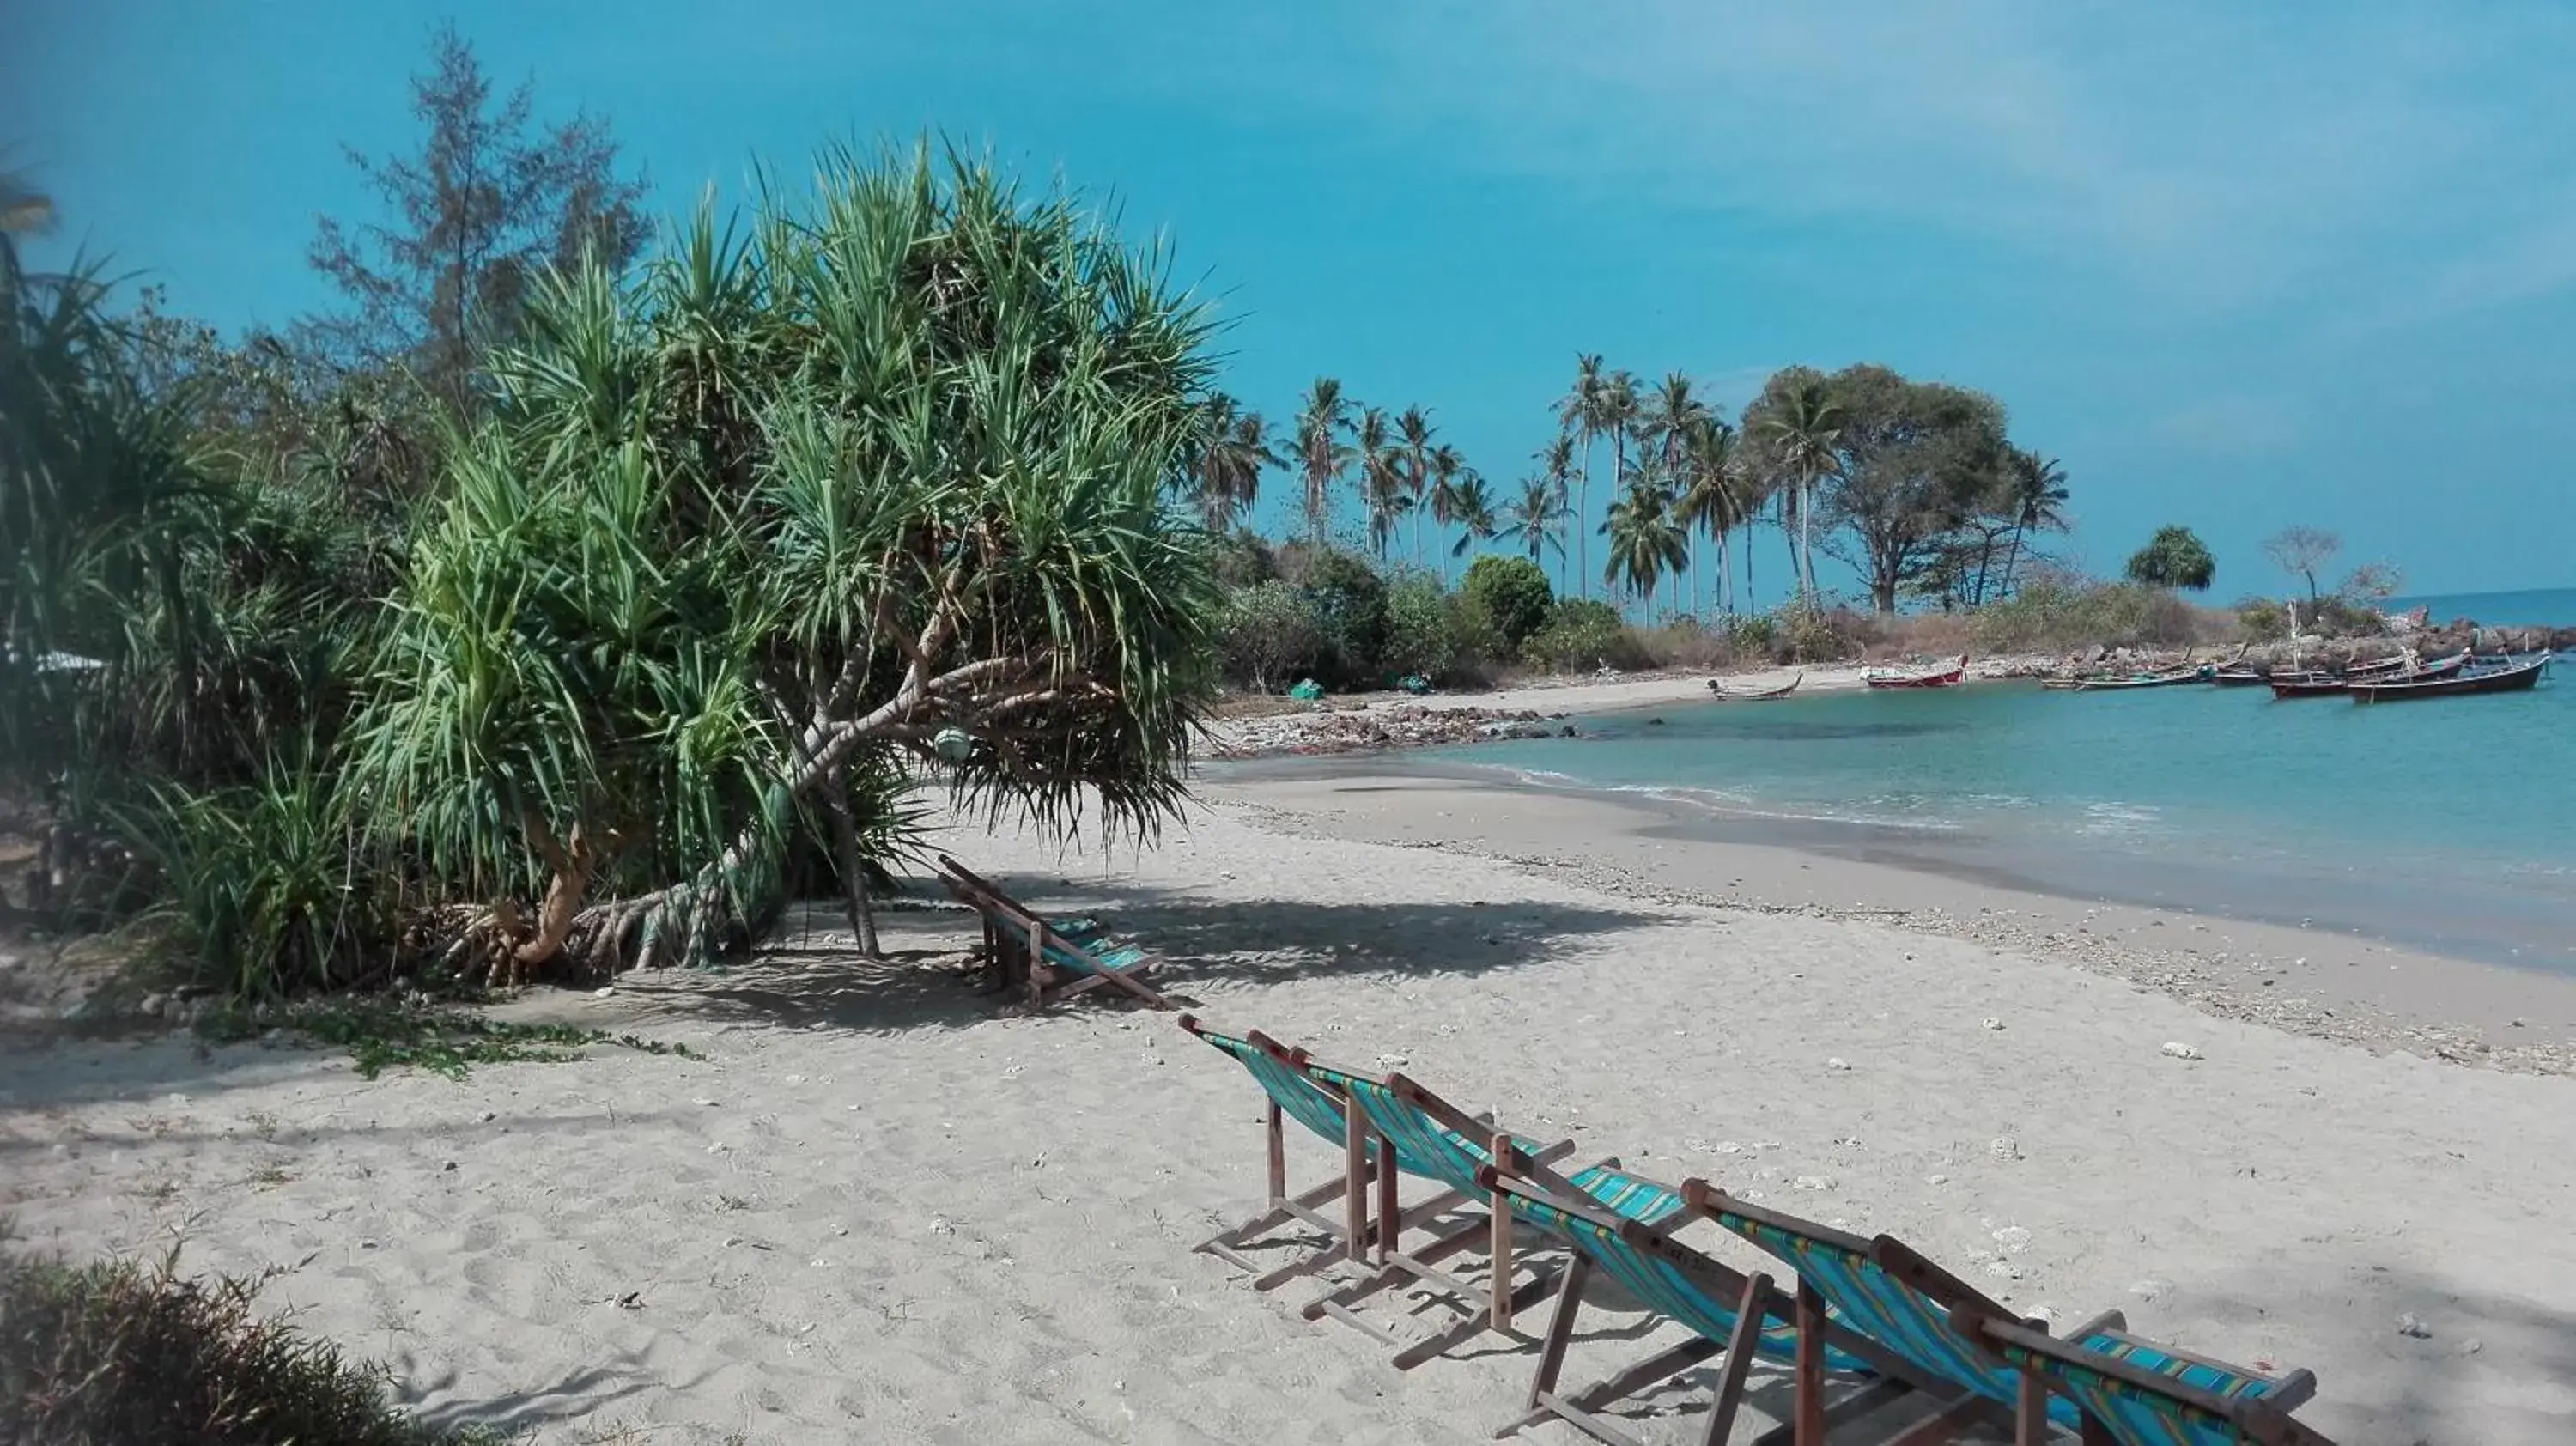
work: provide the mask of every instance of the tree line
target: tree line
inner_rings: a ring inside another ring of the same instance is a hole
[[[2038,536],[2069,528],[2067,475],[2061,463],[2009,441],[2002,405],[1986,394],[1864,363],[1828,373],[1797,366],[1776,372],[1732,424],[1684,372],[1651,385],[1586,353],[1553,410],[1554,431],[1513,486],[1499,494],[1415,405],[1397,413],[1353,402],[1335,377],[1317,377],[1284,430],[1226,394],[1207,400],[1181,497],[1196,517],[1215,533],[1242,525],[1274,472],[1290,483],[1309,544],[1326,542],[1337,517],[1355,501],[1368,545],[1383,563],[1399,552],[1423,564],[1425,523],[1439,568],[1492,544],[1565,567],[1578,596],[1614,596],[1694,615],[1706,610],[1712,554],[1716,607],[1731,614],[1753,587],[1755,527],[1776,526],[1799,600],[1819,600],[1816,551],[1850,564],[1883,614],[1910,596],[1945,608],[1972,607],[2011,592]]]

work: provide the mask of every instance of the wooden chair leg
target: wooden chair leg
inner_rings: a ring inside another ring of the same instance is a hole
[[[1287,1194],[1283,1122],[1283,1110],[1274,1098],[1266,1102],[1264,1117],[1266,1178],[1269,1199],[1273,1208],[1284,1202]]]
[[[1794,1446],[1825,1446],[1824,1402],[1823,1395],[1826,1310],[1822,1299],[1802,1277],[1795,1296],[1795,1376],[1793,1406]]]
[[[2018,1378],[2015,1436],[2015,1446],[2046,1446],[2049,1434],[2048,1409],[2048,1393],[2043,1380],[2037,1374],[2024,1372]]]
[[[1769,1276],[1757,1273],[1748,1280],[1739,1298],[1735,1327],[1727,1344],[1727,1355],[1718,1392],[1703,1437],[1703,1446],[1723,1446],[1732,1432],[1732,1425],[1745,1392],[1748,1374],[1757,1351],[1764,1321],[1764,1303],[1773,1287]]]
[[[1367,1263],[1370,1253],[1367,1184],[1369,1162],[1367,1128],[1364,1118],[1355,1106],[1345,1108],[1345,1179],[1348,1185],[1346,1200],[1346,1221],[1349,1259],[1355,1263]]]
[[[1399,1173],[1393,1141],[1380,1136],[1374,1165],[1378,1173],[1379,1221],[1377,1260],[1382,1265],[1400,1249],[1402,1213],[1399,1203]]]
[[[1592,1267],[1588,1257],[1577,1255],[1553,1310],[1527,1404],[1532,1410],[1539,1407],[1542,1396],[1555,1391]]]

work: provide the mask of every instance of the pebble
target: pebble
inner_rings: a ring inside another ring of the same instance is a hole
[[[497,1112],[489,1110],[479,1113],[479,1123],[493,1123],[497,1118]]]
[[[1933,1186],[1939,1186],[1947,1183],[1949,1177],[1945,1174],[1936,1173],[1927,1177],[1926,1183]]]
[[[606,999],[614,996],[615,990],[613,986],[599,988],[594,991],[594,998]]]
[[[2399,1334],[2415,1339],[2430,1339],[2433,1334],[2432,1329],[2412,1313],[2400,1315],[2397,1320],[2397,1329]]]
[[[2483,1348],[2482,1340],[2475,1337],[2465,1338],[2456,1348],[2457,1353],[2463,1356],[2475,1355],[2481,1352]]]
[[[2001,1031],[2006,1027],[2000,1018],[1989,1017],[1982,1020],[1982,1027],[1989,1031]]]
[[[2162,1046],[2161,1053],[2165,1056],[2188,1061],[2197,1061],[2204,1058],[2200,1050],[2190,1044],[2182,1042],[2167,1042]]]
[[[1826,1068],[1830,1071],[1843,1072],[1848,1071],[1851,1067],[1846,1061],[1839,1057],[1830,1057],[1826,1062]]]
[[[2032,1241],[2032,1234],[2028,1229],[2016,1226],[2009,1226],[1993,1231],[1992,1238],[2005,1253],[2018,1254],[2027,1251]]]
[[[1382,1070],[1402,1069],[1408,1062],[1408,1057],[1400,1054],[1379,1054],[1375,1060],[1376,1067]]]
[[[2004,1136],[1993,1140],[1990,1150],[1995,1159],[2013,1161],[2023,1158],[2014,1137]]]
[[[1794,1189],[1816,1191],[1829,1190],[1834,1188],[1836,1183],[1832,1176],[1800,1175],[1791,1182]]]
[[[955,1226],[945,1215],[935,1215],[929,1223],[929,1232],[935,1236],[951,1236],[955,1234]]]

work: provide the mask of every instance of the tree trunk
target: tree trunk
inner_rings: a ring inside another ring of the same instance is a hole
[[[836,834],[836,864],[844,883],[851,927],[860,955],[871,960],[883,957],[867,889],[865,870],[860,852],[856,817],[849,798],[846,768],[834,777],[831,804]]]
[[[2023,529],[2021,524],[2015,524],[2000,586],[1999,597],[2008,597],[2012,595],[2018,559],[2021,548]]]
[[[1811,481],[1802,485],[1799,509],[1799,547],[1801,582],[1805,594],[1812,606],[1816,591],[1812,562],[1812,537],[1813,485]]]

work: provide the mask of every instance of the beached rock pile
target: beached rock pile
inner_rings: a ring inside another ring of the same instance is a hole
[[[1501,710],[1476,707],[1433,708],[1410,704],[1359,711],[1314,710],[1230,722],[1219,726],[1212,756],[1230,759],[1286,755],[1325,755],[1405,747],[1450,745],[1507,738],[1570,736],[1574,730],[1561,716],[1551,718],[1530,710]]]

